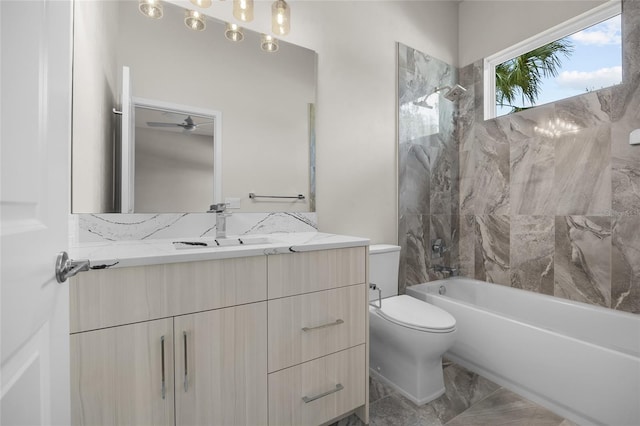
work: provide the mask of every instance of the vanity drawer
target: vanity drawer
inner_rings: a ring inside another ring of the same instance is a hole
[[[366,267],[366,247],[348,248],[268,256],[268,299],[276,298],[352,285],[365,283]]]
[[[268,301],[268,327],[269,339],[268,350],[269,372],[275,371],[354,346],[365,343],[366,335],[365,314],[366,301],[365,284],[352,286],[272,300]]]
[[[316,426],[365,404],[365,388],[368,384],[366,379],[365,352],[365,345],[360,345],[353,348],[330,355],[270,374],[269,379],[269,425],[311,425]]]
[[[266,256],[249,257],[195,262],[173,263],[169,264],[99,270],[80,274],[70,280],[70,332],[72,333],[131,323],[266,300]]]

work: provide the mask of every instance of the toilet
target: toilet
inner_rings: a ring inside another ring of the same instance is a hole
[[[400,247],[391,245],[371,245],[370,250],[370,282],[382,290],[381,309],[372,305],[378,305],[378,290],[370,290],[369,318],[370,322],[370,374],[386,385],[390,386],[417,405],[425,404],[442,395],[445,391],[443,377],[442,356],[454,343],[456,332],[456,320],[452,315],[440,308],[407,295],[398,295],[398,276]]]

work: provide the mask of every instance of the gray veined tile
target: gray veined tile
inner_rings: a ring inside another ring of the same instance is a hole
[[[381,399],[370,405],[370,426],[416,426],[423,425],[424,421],[415,408],[411,406],[411,403],[397,394],[393,394]]]
[[[441,146],[430,149],[431,155],[430,204],[430,214],[450,214],[452,210],[452,205],[454,201],[452,197],[453,193],[453,187],[457,178],[453,173],[458,171],[454,166],[457,162],[458,151],[447,145],[445,141]]]
[[[473,151],[460,151],[458,157],[458,164],[459,174],[458,178],[459,206],[459,210],[460,214],[475,214],[475,210],[473,201],[475,197],[474,194],[474,178],[475,174],[474,155]]]
[[[573,216],[557,216],[555,220],[554,295],[560,297],[587,303],[610,307],[611,297],[611,217]]]
[[[467,370],[459,365],[454,364],[444,368],[445,394],[430,403],[431,408],[436,414],[439,420],[444,424],[490,394],[497,390],[499,386],[477,374]],[[423,407],[419,407],[417,411],[422,411]],[[427,411],[426,418],[431,414]]]
[[[500,131],[496,131],[496,124],[486,123],[482,126],[476,126],[475,135],[475,145],[473,149],[473,156],[474,178],[472,196],[473,209],[475,214],[510,214],[510,191],[509,187],[510,177],[510,148]],[[469,195],[461,193],[465,198]]]
[[[611,307],[615,309],[640,314],[640,216],[624,216],[614,220],[612,235],[612,260]]]
[[[432,265],[436,264],[453,267],[457,262],[456,255],[458,251],[457,244],[457,223],[452,221],[458,216],[444,215],[430,215],[430,243],[437,239],[441,239],[446,249],[442,256],[438,259],[432,259],[430,263]],[[433,257],[432,253],[428,254]]]
[[[429,281],[428,271],[430,267],[430,247],[429,243],[430,233],[430,215],[408,215],[403,217],[401,225],[401,229],[404,234],[402,237],[404,241],[401,252],[401,263],[404,268],[404,280],[399,283],[399,290],[400,294],[404,294],[406,285],[407,286],[423,283]]]
[[[370,376],[369,381],[369,402],[373,403],[394,393],[395,391],[374,378]]]
[[[519,140],[528,139],[542,135],[541,130],[546,127],[555,120],[555,108],[553,104],[549,104],[511,114],[508,114],[485,122],[486,127],[490,124],[497,126],[495,132],[499,132],[507,143],[512,143]]]
[[[545,294],[553,295],[554,285],[554,262],[555,220],[554,216],[511,216],[510,251],[510,265],[511,287],[519,288]]]
[[[583,129],[605,124],[609,124],[611,120],[607,111],[608,107],[607,102],[607,95],[611,92],[605,88],[602,95],[597,91],[586,93],[564,100],[555,103],[556,113],[556,124],[561,130],[562,126],[567,126],[579,129]]]
[[[506,215],[480,215],[475,217],[476,221],[475,228],[475,278],[493,283],[510,286],[510,218]]]
[[[640,128],[640,85],[628,106],[618,121],[612,124],[611,135],[612,177],[612,209],[614,215],[640,215],[640,145],[629,145],[629,136],[632,131]]]
[[[611,149],[610,145],[611,125],[600,126],[562,135],[556,140],[555,151],[555,176],[554,189],[558,202],[556,211],[557,215],[600,215],[609,214],[611,209]]]
[[[519,426],[559,426],[565,419],[536,404],[523,398],[508,390],[502,388],[469,409],[449,422],[448,421],[447,426],[496,426],[500,425]]]
[[[475,216],[471,215],[461,215],[459,222],[458,255],[458,265],[460,269],[460,275],[473,278],[475,274]]]
[[[623,54],[623,77],[630,79],[637,78],[640,74],[640,25],[637,24],[640,22],[640,3],[636,0],[624,0],[622,3],[622,22]]]
[[[430,214],[430,166],[429,149],[421,145],[406,143],[402,143],[399,148],[399,208],[400,214]]]
[[[511,142],[510,153],[511,178],[510,185],[510,204],[512,214],[531,215],[555,215],[557,200],[556,194],[553,190],[555,171],[555,158],[554,139],[547,137],[537,137]]]

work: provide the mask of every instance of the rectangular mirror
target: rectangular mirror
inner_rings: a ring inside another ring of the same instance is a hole
[[[225,38],[225,23],[207,16],[205,31],[195,31],[184,26],[185,10],[164,1],[162,19],[151,19],[138,12],[138,1],[76,1],[74,5],[74,55],[72,177],[72,213],[140,212],[145,213],[205,212],[213,202],[231,202],[242,211],[312,211],[315,199],[314,164],[315,141],[313,124],[316,99],[317,57],[316,52],[279,40],[278,52],[261,51],[260,34],[244,29],[244,40],[236,43]],[[217,115],[211,130],[213,139],[206,152],[179,141],[189,130],[178,125],[188,125],[188,118],[202,122],[208,115],[196,111],[215,111]],[[126,96],[133,104],[140,100],[166,106],[155,109],[161,116],[142,118],[152,111],[131,107],[130,132],[120,131],[124,118],[112,111],[126,112]],[[123,97],[122,69],[130,68],[131,91]],[[283,196],[305,195],[304,199],[249,198],[250,193]],[[169,133],[166,126],[151,126],[144,123],[170,123],[174,128]],[[166,105],[180,105],[173,114]],[[128,132],[132,135],[130,145],[124,144]],[[204,173],[205,157],[211,167]],[[151,182],[159,183],[162,189],[149,186]],[[142,134],[148,134],[142,143],[137,138]],[[187,163],[188,172],[177,171]],[[190,181],[197,176],[206,181]],[[220,153],[212,156],[214,149]]]

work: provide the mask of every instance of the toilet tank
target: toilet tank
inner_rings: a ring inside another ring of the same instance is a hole
[[[382,298],[393,296],[398,294],[398,278],[400,254],[400,246],[390,245],[371,245],[369,249],[369,279],[370,283],[375,283],[378,287],[382,289]],[[378,295],[377,291],[370,290],[369,295],[371,300],[377,299]]]

